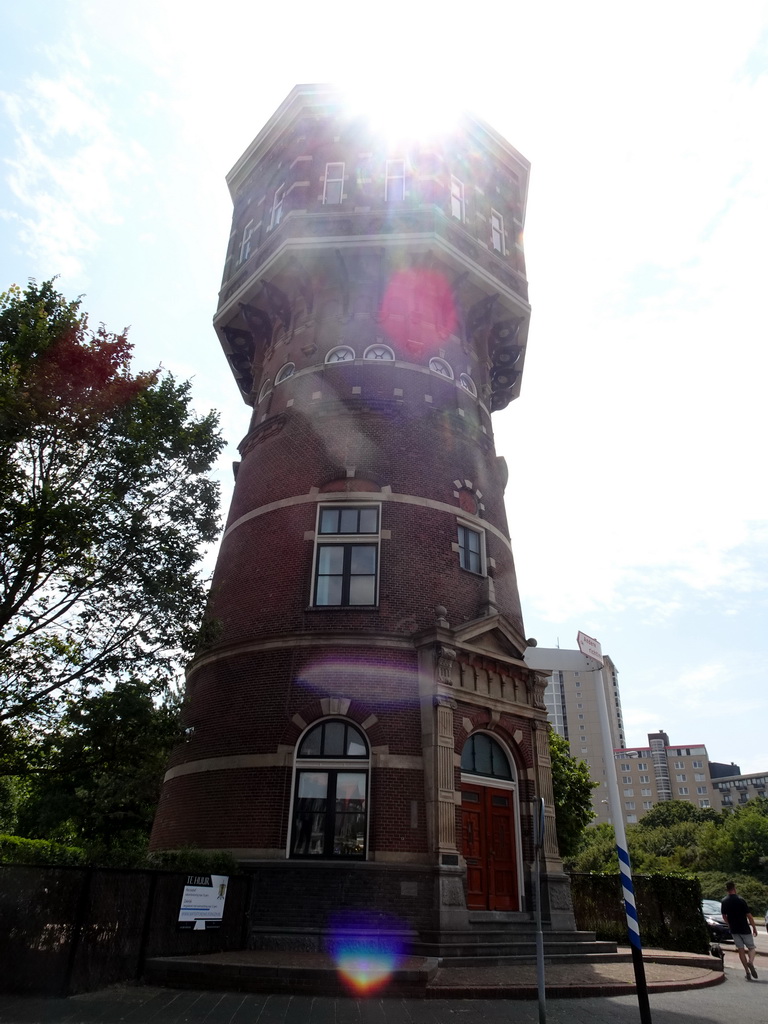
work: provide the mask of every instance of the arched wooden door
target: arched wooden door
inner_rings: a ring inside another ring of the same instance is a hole
[[[462,811],[462,853],[467,865],[467,904],[469,909],[511,911],[520,910],[519,881],[514,790],[509,784],[512,780],[512,773],[506,756],[496,742],[482,733],[469,738],[462,761],[461,807]],[[468,771],[477,776],[477,768],[486,766],[485,756],[489,753],[493,754],[487,764],[501,774],[468,779]],[[494,785],[494,777],[507,781],[507,786]],[[491,752],[489,743],[498,749]]]

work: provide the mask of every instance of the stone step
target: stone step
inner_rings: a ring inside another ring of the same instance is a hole
[[[413,950],[414,955],[439,957],[443,961],[456,958],[468,959],[503,958],[511,961],[535,959],[536,955],[535,943],[513,946],[501,943],[466,944],[454,943],[442,943],[433,945],[420,945]],[[593,944],[562,944],[558,947],[544,946],[544,956],[548,959],[555,957],[570,956],[577,958],[584,958],[596,955],[613,953],[616,949],[616,944],[597,942]]]

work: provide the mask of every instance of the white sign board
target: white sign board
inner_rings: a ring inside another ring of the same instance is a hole
[[[228,881],[228,876],[212,874],[213,875],[189,875],[184,888],[178,921],[179,927],[183,929],[203,930],[219,927],[223,917]]]
[[[577,644],[581,653],[595,661],[599,666],[603,666],[603,657],[600,643],[595,639],[580,631],[577,635]]]

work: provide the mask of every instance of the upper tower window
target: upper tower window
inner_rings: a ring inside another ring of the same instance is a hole
[[[405,197],[405,161],[402,159],[395,159],[386,161],[385,201],[402,201]]]
[[[345,165],[342,161],[341,163],[327,163],[326,166],[323,199],[323,203],[329,205],[336,205],[342,202]]]
[[[478,574],[483,574],[483,536],[480,532],[459,524],[458,529],[459,563],[462,568]]]
[[[451,176],[451,215],[463,223],[465,220],[465,206],[464,185],[457,177]]]
[[[272,228],[276,227],[281,222],[283,214],[283,208],[286,189],[285,184],[281,184],[278,188],[275,193],[273,201],[272,212],[270,226]]]
[[[377,594],[379,524],[379,506],[321,506],[318,515],[318,542],[316,546],[314,591],[314,605],[325,607],[371,606],[376,604]]]
[[[377,344],[368,347],[364,353],[364,359],[369,360],[386,362],[395,360],[395,356],[394,352],[389,346],[381,344]]]
[[[275,384],[280,384],[295,374],[295,364],[292,362],[288,362],[281,367],[275,378]]]
[[[491,236],[492,248],[503,255],[505,253],[504,242],[504,231],[503,216],[494,210],[491,210],[491,215],[490,219],[491,227]]]
[[[355,352],[350,346],[337,346],[329,351],[325,358],[325,362],[332,364],[346,362],[353,362],[355,358]]]
[[[429,362],[429,368],[434,372],[449,379],[453,379],[453,372],[449,364],[444,360],[438,357],[432,357]]]
[[[254,229],[254,221],[250,220],[246,225],[243,231],[239,255],[238,263],[242,263],[247,260],[250,253],[251,243],[251,239]]]
[[[467,373],[461,373],[459,379],[460,386],[475,398],[477,394],[477,390],[473,380]]]

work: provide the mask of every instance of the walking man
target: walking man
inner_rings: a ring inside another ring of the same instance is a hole
[[[746,980],[750,981],[758,976],[754,965],[756,950],[754,939],[757,935],[757,929],[750,909],[746,901],[736,894],[736,886],[734,882],[727,882],[726,887],[728,894],[721,904],[721,912],[724,920],[730,929],[739,957],[745,970]]]

